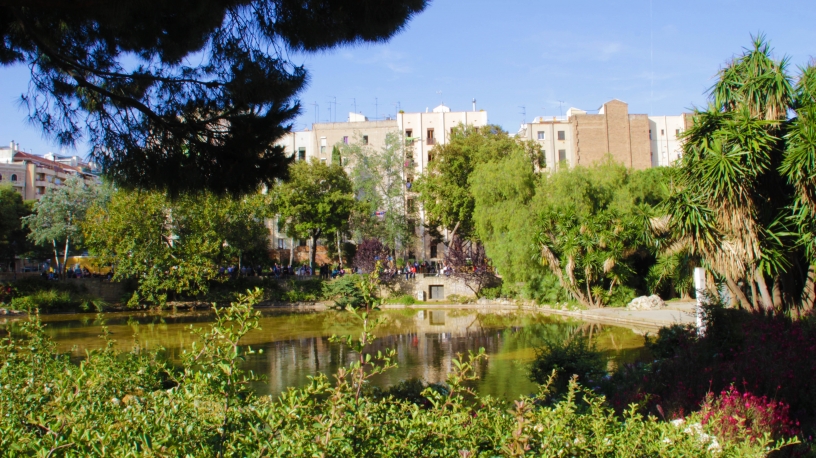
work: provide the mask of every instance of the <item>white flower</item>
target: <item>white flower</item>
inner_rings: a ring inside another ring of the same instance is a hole
[[[679,427],[685,423],[685,421],[682,417],[678,419],[673,420],[670,422],[673,426],[678,427]]]

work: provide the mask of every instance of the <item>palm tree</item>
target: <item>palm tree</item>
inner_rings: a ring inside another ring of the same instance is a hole
[[[720,79],[711,90],[711,102],[707,109],[695,111],[693,126],[685,132],[684,157],[674,176],[675,189],[667,205],[676,253],[684,251],[700,258],[722,280],[745,308],[769,310],[792,304],[797,294],[790,267],[796,255],[795,244],[789,241],[788,216],[794,190],[779,170],[785,156],[785,134],[788,126],[787,115],[795,97],[786,59],[774,60],[765,37],[759,36],[753,40],[753,46],[720,70]],[[750,300],[743,290],[746,286],[751,292]]]

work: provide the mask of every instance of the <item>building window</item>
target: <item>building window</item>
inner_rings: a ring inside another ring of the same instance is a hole
[[[278,238],[278,249],[284,249],[285,247],[285,239],[281,238]]]
[[[565,131],[558,131],[557,136],[558,140],[565,140]]]
[[[18,179],[16,174],[12,174],[10,177],[11,182],[17,182]]]
[[[369,143],[369,137],[366,135],[365,135],[362,137],[363,145],[368,145]]]
[[[438,252],[438,247],[436,243],[432,242],[430,248],[430,258],[437,258]]]
[[[676,130],[675,134],[678,139],[680,135],[680,129],[676,129]]]
[[[546,139],[545,132],[543,131],[539,131],[537,134],[537,139],[540,140],[544,140]]]
[[[305,239],[299,239],[299,246],[303,247],[307,246],[307,240]]]
[[[408,138],[412,138],[412,129],[407,129],[405,132],[405,136]]]
[[[661,129],[660,134],[662,137],[664,134],[664,129]]]
[[[559,162],[563,162],[567,160],[566,151],[565,149],[559,149],[558,152]]]
[[[322,146],[321,144],[320,149],[320,153],[321,155],[325,155],[326,150],[326,146]]]
[[[344,136],[343,138],[343,142],[344,144],[348,144],[349,137],[348,136]]]
[[[325,158],[320,158],[320,160],[321,164],[325,164],[327,163],[327,159]]]
[[[649,139],[652,140],[652,132],[650,128],[649,133]]]
[[[429,128],[428,127],[426,137],[428,146],[429,145],[435,145],[434,130],[433,128]]]
[[[302,147],[298,149],[297,158],[297,160],[305,160],[306,156],[306,153],[305,148]]]

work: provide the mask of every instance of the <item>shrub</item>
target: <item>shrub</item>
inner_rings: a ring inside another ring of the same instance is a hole
[[[258,327],[258,312],[251,310],[263,295],[256,290],[228,307],[216,309],[217,319],[211,329],[196,331],[197,341],[182,354],[182,368],[174,371],[153,352],[118,352],[110,345],[89,352],[82,365],[73,364],[67,355],[57,354],[35,316],[24,324],[17,337],[0,336],[0,448],[5,455],[132,456],[501,456],[543,455],[641,457],[711,455],[712,440],[703,441],[668,423],[645,417],[630,409],[619,418],[601,399],[572,381],[561,401],[551,402],[546,387],[535,397],[522,397],[511,403],[476,395],[468,388],[485,356],[482,352],[454,360],[446,385],[426,387],[419,380],[398,384],[383,396],[365,394],[371,378],[394,366],[394,351],[366,354],[375,324],[364,314],[352,314],[364,323],[360,339],[343,339],[355,356],[351,364],[338,370],[332,382],[320,373],[304,387],[290,389],[279,397],[254,396],[248,387],[260,378],[241,370],[240,363],[255,351],[240,344],[245,335]],[[718,443],[723,456],[759,456],[786,444],[757,441],[724,441]]]
[[[480,296],[483,298],[494,300],[502,297],[502,289],[501,285],[496,287],[485,287],[480,290]]]
[[[532,364],[530,379],[541,384],[547,383],[554,370],[557,374],[553,381],[555,389],[560,390],[566,388],[571,377],[576,374],[582,383],[590,383],[606,374],[606,362],[601,352],[582,335],[577,335],[572,338],[564,341],[549,342],[544,346],[536,350],[536,357]]]
[[[789,416],[789,406],[781,402],[771,401],[765,396],[759,397],[747,392],[741,393],[732,386],[727,390],[722,390],[718,396],[709,393],[701,409],[702,424],[710,424],[710,429],[717,437],[732,440],[745,440],[760,441],[767,436],[777,439],[784,437],[792,437],[799,433],[798,423],[791,420]]]
[[[408,305],[413,305],[418,303],[417,299],[413,296],[409,294],[405,294],[400,296],[389,298],[387,301],[388,303]]]
[[[811,318],[795,320],[779,315],[771,316],[715,307],[707,310],[707,331],[705,337],[697,337],[694,328],[677,326],[661,331],[650,347],[658,359],[652,362],[621,367],[603,387],[612,406],[621,411],[631,403],[641,403],[649,413],[657,414],[662,410],[668,417],[679,418],[700,407],[709,393],[727,391],[731,385],[760,398],[774,399],[791,406],[790,416],[801,422],[810,435],[815,427],[813,420],[816,416],[816,385],[812,381],[812,374],[816,373],[816,333]]]

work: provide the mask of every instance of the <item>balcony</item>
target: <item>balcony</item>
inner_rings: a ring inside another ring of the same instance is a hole
[[[436,144],[435,139],[433,138],[428,138],[426,139],[426,143],[428,146],[432,146]]]

